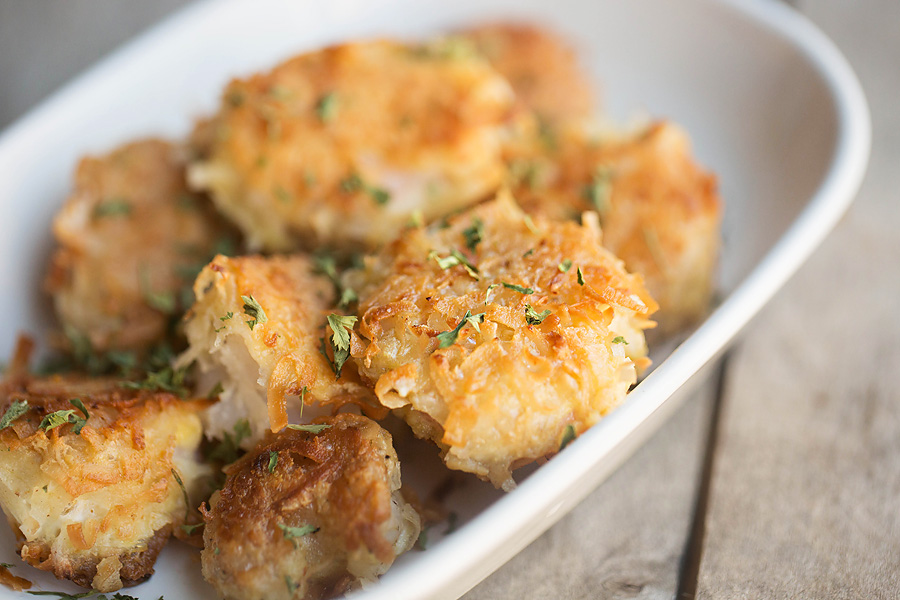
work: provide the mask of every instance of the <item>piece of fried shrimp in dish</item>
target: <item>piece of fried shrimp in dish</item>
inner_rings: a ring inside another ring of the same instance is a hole
[[[513,487],[512,468],[557,452],[567,426],[580,434],[621,402],[641,367],[647,363],[643,330],[653,324],[647,317],[657,307],[637,276],[626,272],[621,262],[599,244],[599,232],[589,215],[584,226],[528,218],[505,193],[497,199],[430,227],[410,230],[358,272],[348,274],[360,291],[358,334],[365,348],[352,354],[362,376],[373,383],[379,402],[399,413],[420,437],[434,440],[441,448],[448,467],[474,473],[507,490]]]
[[[239,461],[226,468],[227,478],[223,488],[213,496],[206,520],[202,558],[203,574],[222,597],[231,600],[325,599],[334,597],[373,581],[388,569],[396,557],[412,547],[420,531],[420,516],[400,495],[400,468],[390,435],[375,422],[360,415],[343,414],[315,420],[322,430],[317,432],[286,429],[268,436]]]

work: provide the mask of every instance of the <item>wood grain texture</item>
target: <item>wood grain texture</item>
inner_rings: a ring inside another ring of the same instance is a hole
[[[896,110],[900,91],[900,4],[894,0],[871,0],[849,3],[842,0],[799,1],[799,7],[836,40],[858,72],[870,99],[875,136],[869,174],[857,201],[832,236],[753,324],[732,364],[713,469],[706,538],[699,576],[699,598],[896,598],[900,593],[900,323],[896,312],[900,301],[900,201],[900,113]]]
[[[466,595],[464,600],[492,600],[500,598],[585,600],[590,599],[666,599],[675,596],[683,553],[691,521],[715,389],[713,381],[702,387],[650,441],[580,505],[513,559]]]

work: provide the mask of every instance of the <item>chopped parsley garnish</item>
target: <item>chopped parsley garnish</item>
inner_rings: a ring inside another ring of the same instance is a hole
[[[559,449],[560,452],[570,443],[575,440],[577,436],[573,425],[569,424],[565,428]]]
[[[503,287],[526,295],[533,294],[534,290],[531,288],[521,286],[505,282],[501,282]]]
[[[348,330],[352,329],[357,320],[356,316],[342,316],[333,313],[327,316],[327,323],[333,334],[328,339],[332,352],[332,358],[329,358],[335,375],[339,378],[343,366],[350,356],[350,334]],[[324,355],[328,358],[327,351]]]
[[[224,464],[230,464],[237,460],[241,453],[240,445],[243,440],[251,436],[251,431],[248,419],[241,419],[233,427],[233,434],[229,432],[224,432],[222,439],[206,453],[206,458],[211,461],[220,462]]]
[[[132,210],[131,204],[126,200],[119,198],[104,200],[95,206],[92,214],[94,218],[98,218],[114,216],[127,216],[131,214]]]
[[[244,303],[242,312],[251,318],[246,323],[252,331],[256,325],[266,323],[268,320],[267,316],[260,304],[256,301],[252,295],[248,296],[243,296],[242,294],[241,298]]]
[[[472,223],[472,225],[462,231],[466,246],[470,251],[475,252],[477,245],[484,239],[484,226],[483,222],[480,218],[474,217]]]
[[[282,531],[285,539],[290,540],[296,550],[299,546],[297,539],[316,532],[319,531],[319,528],[311,525],[303,525],[299,527],[293,527],[278,523],[277,525]]]
[[[197,530],[204,527],[204,523],[199,523],[190,525],[184,524],[179,527],[188,535],[192,535]]]
[[[479,270],[465,256],[456,249],[452,249],[449,256],[445,257],[440,257],[437,252],[433,250],[429,253],[428,258],[435,260],[440,268],[444,270],[457,266],[462,266],[473,279],[479,280]]]
[[[226,96],[226,100],[230,106],[235,107],[235,108],[241,106],[244,102],[244,96],[242,92],[238,91],[232,91]]]
[[[295,583],[289,575],[284,576],[285,583],[289,593],[292,594],[300,587],[300,583]]]
[[[526,318],[526,323],[530,325],[538,325],[542,323],[546,317],[550,315],[551,311],[547,309],[539,313],[529,304],[526,304],[526,308],[525,312]]]
[[[293,196],[289,193],[286,189],[280,185],[276,185],[274,188],[274,193],[276,197],[280,202],[287,203],[291,201]]]
[[[610,206],[610,198],[612,190],[611,182],[612,176],[612,172],[609,168],[603,167],[598,167],[590,183],[583,188],[582,195],[584,199],[589,201],[595,210],[601,215],[608,211]]]
[[[270,450],[268,452],[269,456],[267,469],[270,474],[273,474],[278,462],[278,452]]]
[[[29,410],[27,400],[16,400],[8,407],[6,411],[0,419],[0,431],[10,426],[11,423],[23,415]]]
[[[577,270],[577,280],[578,284],[582,286],[585,285],[585,280],[582,271],[580,267],[578,267]]]
[[[10,563],[0,563],[0,567],[3,567],[8,569],[14,567],[14,565]]]
[[[146,265],[142,265],[139,271],[139,282],[141,291],[145,301],[150,307],[163,313],[169,315],[174,313],[176,308],[176,299],[174,293],[168,290],[159,292],[152,289],[149,270]]]
[[[292,424],[288,424],[286,427],[289,429],[317,434],[332,427],[332,425],[328,424],[308,424],[302,425]]]
[[[331,92],[325,95],[316,103],[316,113],[320,121],[327,124],[335,118],[338,106],[338,99],[335,92]]]
[[[490,293],[494,288],[501,287],[501,286],[502,285],[494,283],[496,284],[490,284],[487,289],[485,293],[485,299],[484,304],[487,304],[489,299]]]
[[[346,287],[341,291],[341,295],[338,304],[339,307],[345,308],[359,300],[358,294],[351,287]]]
[[[440,333],[436,336],[439,342],[439,348],[446,348],[456,343],[458,336],[462,329],[467,323],[471,324],[476,331],[480,332],[479,324],[484,322],[485,317],[485,313],[481,313],[473,315],[467,310],[463,318],[457,326],[453,329]]]
[[[358,174],[354,173],[342,180],[340,184],[342,190],[347,193],[352,193],[360,191],[365,191],[377,204],[382,205],[387,204],[390,199],[390,193],[382,188],[370,185],[363,181]]]
[[[420,209],[416,209],[411,213],[410,218],[407,224],[407,227],[412,228],[421,228],[424,224],[424,214]]]
[[[568,272],[573,264],[573,261],[570,259],[564,259],[558,266],[558,270],[563,273]]]
[[[73,424],[73,430],[77,435],[80,434],[87,421],[90,417],[86,408],[81,400],[77,398],[69,399],[70,403],[85,416],[83,418],[77,415],[75,409],[61,410],[56,411],[45,416],[38,427],[48,432],[58,427],[67,423]]]
[[[534,248],[532,248],[528,250],[523,254],[523,258],[526,258],[534,254]]]
[[[185,522],[189,516],[190,510],[190,502],[187,490],[182,479],[176,470],[172,467],[171,472],[179,486],[182,492],[183,497],[185,504]]]
[[[538,134],[542,143],[548,151],[555,152],[558,148],[558,141],[556,132],[548,121],[543,118],[539,118],[538,123],[538,127],[539,129]]]
[[[124,388],[134,390],[147,390],[152,391],[161,390],[175,394],[182,398],[186,397],[190,391],[188,387],[185,383],[185,379],[187,375],[188,366],[181,367],[176,369],[170,366],[165,366],[155,371],[148,371],[143,381],[131,381],[121,382],[119,385]]]
[[[209,399],[214,399],[219,397],[223,393],[224,389],[223,385],[221,381],[220,381],[215,384],[215,386],[207,393],[206,398]]]
[[[612,343],[629,345],[626,339],[622,336],[616,336],[612,341]]]

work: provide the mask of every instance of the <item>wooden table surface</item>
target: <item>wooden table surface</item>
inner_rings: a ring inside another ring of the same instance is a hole
[[[871,166],[857,201],[823,246],[745,331],[711,379],[642,449],[570,514],[466,596],[466,600],[553,598],[900,598],[900,315],[900,23],[900,0],[800,0],[793,3],[836,41],[860,76],[872,109],[874,137]],[[185,0],[122,3],[118,0],[0,0],[0,126],[5,125],[42,97],[126,39],[183,4]]]

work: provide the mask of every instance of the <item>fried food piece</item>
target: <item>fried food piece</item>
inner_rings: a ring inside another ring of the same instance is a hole
[[[620,403],[636,378],[636,369],[648,363],[643,333],[656,306],[637,276],[627,273],[619,260],[600,246],[597,226],[536,220],[533,224],[506,194],[495,200],[470,210],[432,228],[411,230],[376,258],[369,259],[363,272],[349,274],[360,290],[359,345],[352,349],[361,374],[373,383],[379,402],[401,414],[419,437],[431,439],[441,447],[444,461],[450,468],[471,472],[509,491],[514,485],[510,469],[556,452],[567,425],[582,433]]]
[[[583,129],[559,128],[553,148],[549,148],[535,136],[523,146],[510,151],[510,181],[517,199],[527,212],[557,219],[578,218],[584,210],[598,211],[603,232],[602,244],[624,261],[627,269],[642,274],[649,290],[661,307],[657,317],[662,332],[671,333],[700,319],[708,309],[713,290],[713,279],[719,251],[722,208],[715,177],[698,166],[691,154],[689,138],[683,129],[662,120],[634,134],[597,138]]]
[[[82,159],[76,171],[74,191],[54,220],[53,231],[59,246],[53,256],[46,284],[47,290],[52,294],[57,315],[69,334],[87,339],[95,351],[120,350],[144,350],[163,339],[172,316],[178,312],[181,289],[192,282],[200,267],[210,259],[223,231],[208,200],[188,191],[184,179],[184,162],[181,149],[167,142],[149,139],[126,144],[105,156]]]
[[[25,562],[82,586],[106,593],[141,582],[152,574],[155,559],[175,529],[184,524],[187,513],[200,503],[209,469],[199,461],[198,448],[203,434],[199,414],[206,401],[184,401],[171,394],[124,389],[116,379],[75,376],[38,378],[16,374],[0,384],[0,410],[4,415],[0,428],[0,504],[18,539],[21,557]],[[185,506],[186,494],[191,498],[190,506]]]
[[[194,289],[197,300],[186,318],[185,331],[190,347],[178,361],[184,365],[196,360],[202,387],[209,389],[221,383],[220,401],[205,414],[207,436],[222,437],[242,418],[248,419],[253,435],[245,439],[245,448],[259,440],[267,430],[278,431],[288,423],[288,406],[297,410],[304,404],[328,404],[338,407],[347,402],[361,402],[372,394],[359,381],[352,364],[347,364],[337,378],[328,358],[321,353],[327,315],[334,309],[334,291],[332,283],[324,276],[316,275],[310,259],[299,256],[266,258],[255,256],[232,258],[217,256],[198,276]]]
[[[389,433],[368,418],[350,414],[316,420],[329,427],[320,433],[285,429],[269,436],[256,448],[226,469],[228,477],[222,490],[214,494],[206,520],[202,558],[203,576],[228,600],[324,599],[333,597],[372,581],[387,570],[397,556],[412,547],[420,531],[420,517],[400,494],[400,467]]]
[[[210,191],[218,207],[243,230],[252,248],[274,251],[329,246],[343,250],[375,247],[390,240],[415,216],[428,220],[460,208],[490,194],[503,178],[501,143],[515,100],[508,83],[469,46],[456,40],[416,47],[383,40],[340,45],[294,57],[267,73],[231,82],[225,90],[208,158],[190,168],[190,181],[196,188]]]
[[[537,26],[513,23],[493,23],[460,32],[465,37],[473,41],[479,50],[510,83],[518,98],[542,119],[552,123],[587,118],[593,113],[595,102],[591,84],[586,75],[579,67],[574,53],[567,43],[554,32]]]

